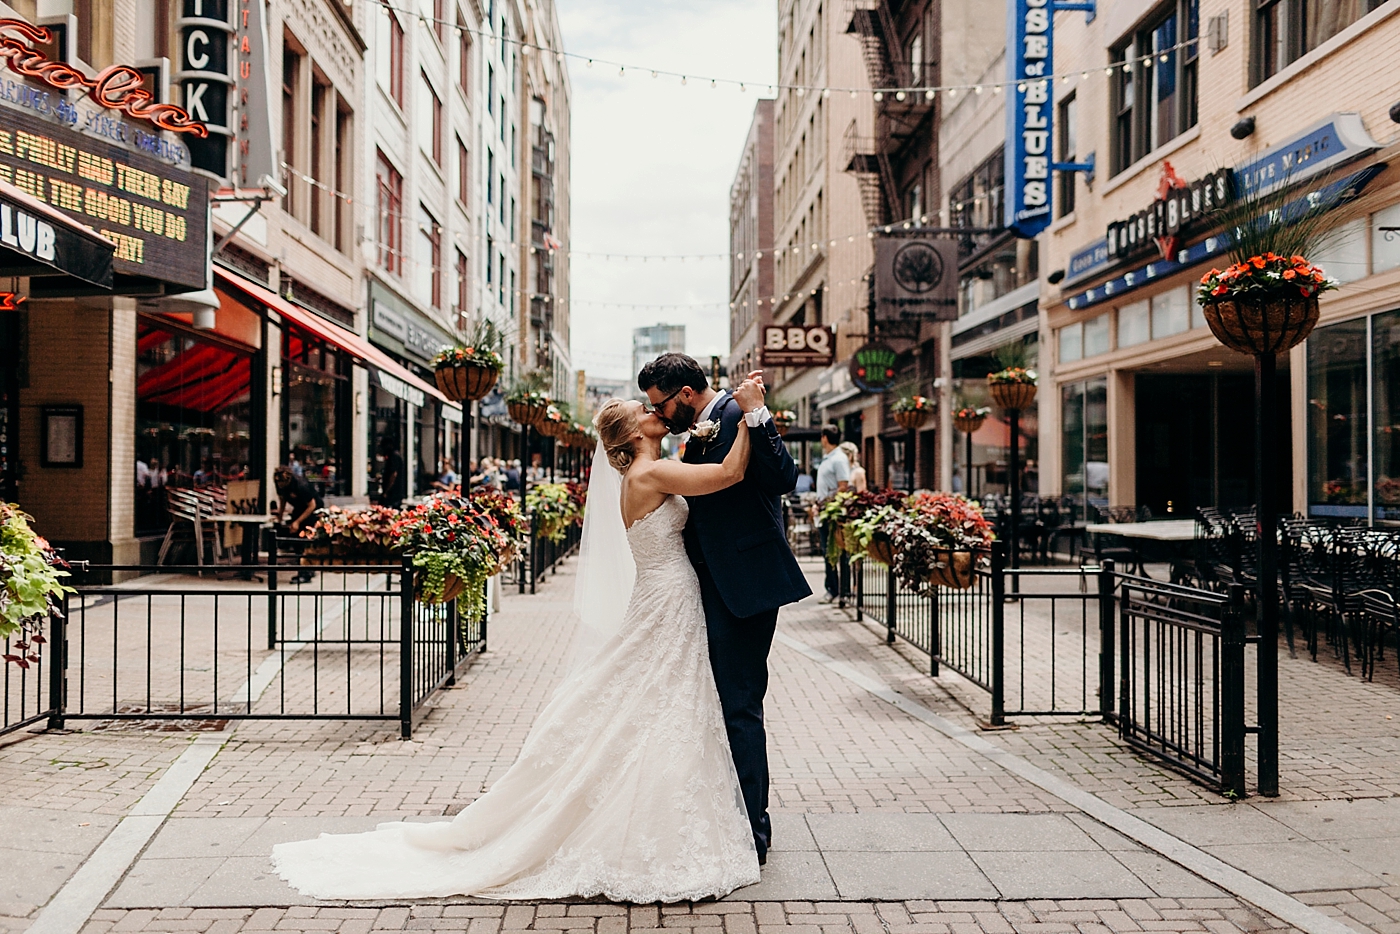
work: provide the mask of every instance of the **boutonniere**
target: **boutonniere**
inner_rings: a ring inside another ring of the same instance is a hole
[[[720,426],[717,421],[708,419],[697,423],[690,431],[691,435],[702,442],[706,442],[712,439],[718,431]]]

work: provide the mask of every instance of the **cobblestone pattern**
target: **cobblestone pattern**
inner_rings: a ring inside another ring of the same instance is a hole
[[[189,735],[76,732],[11,734],[0,748],[0,806],[26,807],[95,814],[124,815],[188,746]]]
[[[1400,934],[1400,885],[1386,888],[1312,892],[1299,895],[1299,899],[1324,913],[1338,918],[1350,926],[1382,934]]]
[[[1202,932],[1208,934],[1290,930],[1226,897],[1209,899],[1083,900],[1014,902],[930,901],[857,903],[735,902],[626,907],[604,904],[481,905],[452,902],[381,908],[99,910],[82,934],[171,934],[188,931],[209,934],[257,934],[261,932],[343,932],[347,934],[417,930],[465,932],[469,934],[649,934],[656,932],[696,934],[1119,934],[1123,932]]]

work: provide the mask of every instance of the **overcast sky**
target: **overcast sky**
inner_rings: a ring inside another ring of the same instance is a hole
[[[569,60],[572,83],[572,250],[582,252],[653,254],[720,253],[728,250],[728,193],[759,92],[709,88],[708,83],[650,77],[647,67],[771,83],[776,75],[776,1],[708,0],[701,4],[671,0],[557,0],[567,51],[638,65],[619,78],[618,68]],[[724,260],[649,262],[594,259],[576,256],[571,259],[573,363],[591,375],[629,378],[632,328],[662,323],[687,325],[688,352],[700,357],[727,352],[728,265]],[[592,302],[687,305],[711,302],[711,307],[672,310],[602,307]]]

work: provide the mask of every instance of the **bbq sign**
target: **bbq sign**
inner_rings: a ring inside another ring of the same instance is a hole
[[[831,327],[818,325],[802,326],[775,326],[764,327],[764,341],[761,349],[760,362],[762,366],[786,366],[795,367],[830,366],[834,361],[834,337]]]
[[[1055,7],[1051,0],[1010,0],[1007,19],[1007,44],[1008,79],[1006,113],[1004,225],[1021,238],[1033,238],[1050,224],[1051,216],[1050,188],[1052,129],[1053,16]]]

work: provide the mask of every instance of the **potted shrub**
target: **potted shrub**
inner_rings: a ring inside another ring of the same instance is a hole
[[[433,360],[435,380],[440,391],[455,402],[476,401],[484,398],[496,384],[504,364],[500,351],[502,336],[494,323],[483,315],[465,344],[443,349]]]
[[[70,576],[67,566],[44,538],[33,531],[30,517],[11,504],[0,502],[0,640],[20,636],[9,645],[10,651],[4,654],[4,661],[26,669],[40,660],[36,647],[46,642],[41,626],[49,617],[61,615],[59,603],[65,594],[75,592],[61,581]]]
[[[873,489],[862,492],[848,491],[837,493],[823,504],[817,516],[821,525],[831,525],[835,531],[828,539],[828,558],[834,562],[842,549],[857,558],[865,556],[871,541],[877,538],[888,539],[882,528],[869,517],[884,507],[902,508],[908,497],[903,491],[880,489]]]
[[[898,513],[892,525],[892,539],[895,551],[893,569],[906,586],[926,595],[934,585],[964,590],[974,583],[979,553],[989,546],[994,537],[992,528],[977,505],[959,495],[943,493],[920,493],[910,498],[908,508]]]
[[[935,404],[932,399],[916,394],[912,394],[896,399],[891,405],[890,410],[895,423],[907,430],[916,430],[925,424],[929,416],[935,410]]]
[[[523,426],[539,428],[547,417],[547,413],[552,401],[546,393],[547,379],[541,372],[528,373],[506,393],[505,399],[509,416],[515,421]]]
[[[995,356],[1000,369],[987,375],[987,380],[989,392],[995,404],[1004,409],[1026,410],[1035,399],[1037,388],[1037,373],[1027,366],[1024,343],[1017,341],[999,348]]]
[[[952,418],[954,426],[957,430],[971,435],[981,428],[990,412],[990,407],[982,407],[962,406],[953,413]]]
[[[505,558],[514,554],[515,543],[509,531],[490,510],[455,496],[439,495],[405,512],[396,527],[396,547],[409,556],[417,572],[414,585],[418,599],[432,604],[461,599],[466,616],[479,619],[485,614],[486,582],[500,571]]]
[[[535,530],[538,537],[556,543],[562,541],[568,528],[572,524],[581,522],[583,513],[580,499],[571,493],[568,485],[557,483],[537,483],[530,487],[526,497],[526,511],[535,517]]]

